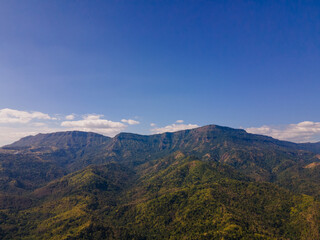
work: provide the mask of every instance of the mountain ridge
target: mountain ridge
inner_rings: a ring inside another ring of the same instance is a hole
[[[0,149],[0,239],[163,239],[171,237],[174,239],[318,239],[320,230],[320,160],[316,145],[308,144],[303,145],[279,140],[266,136],[247,133],[245,130],[211,125],[203,127],[175,132],[150,135],[143,135],[128,133],[121,133],[111,138],[99,134],[75,131],[41,134],[23,139]]]
[[[80,145],[81,144],[93,144],[92,141],[94,139],[96,143],[102,143],[107,141],[111,139],[111,138],[100,134],[91,132],[75,131],[61,131],[63,132],[45,133],[40,133],[34,136],[28,136],[24,137],[17,141],[11,144],[6,145],[1,148],[6,149],[24,148],[33,146],[33,145],[41,147],[42,146],[48,146],[48,144],[57,147],[63,147],[74,144]],[[72,140],[76,140],[76,142],[72,144]],[[58,143],[62,140],[62,143]]]
[[[9,149],[17,147],[27,147],[33,145],[30,143],[44,140],[46,138],[61,136],[69,136],[74,134],[83,135],[94,136],[106,141],[114,139],[119,139],[124,138],[130,136],[131,138],[136,137],[151,137],[160,136],[183,133],[187,133],[191,131],[204,132],[209,130],[218,129],[222,129],[236,131],[244,133],[250,135],[254,136],[263,137],[265,140],[276,141],[284,143],[291,145],[291,144],[299,146],[304,149],[309,150],[316,147],[315,151],[319,151],[318,148],[320,148],[320,141],[313,143],[309,142],[303,143],[297,143],[284,140],[279,140],[275,138],[269,136],[258,134],[254,134],[246,132],[246,130],[211,124],[191,129],[175,131],[176,132],[167,132],[156,134],[147,135],[127,132],[121,132],[113,137],[109,137],[98,133],[93,132],[77,131],[62,131],[50,133],[40,133],[36,135],[31,135],[24,137],[19,140],[1,147],[0,149]]]
[[[3,151],[13,151],[10,153],[28,153],[35,154],[45,160],[59,165],[72,171],[81,169],[91,164],[100,164],[113,161],[134,165],[138,165],[151,160],[163,157],[177,151],[181,151],[185,154],[189,155],[193,155],[205,160],[226,163],[236,168],[240,171],[258,180],[271,181],[274,177],[274,173],[298,164],[301,168],[311,163],[320,161],[316,154],[308,149],[318,145],[301,145],[291,142],[278,140],[267,136],[248,133],[242,129],[236,129],[214,125],[208,125],[202,127],[174,132],[150,135],[143,135],[128,133],[120,133],[112,138],[106,137],[99,134],[76,131],[70,132],[62,132],[47,134],[39,134],[33,137],[28,137],[16,142],[1,149]]]

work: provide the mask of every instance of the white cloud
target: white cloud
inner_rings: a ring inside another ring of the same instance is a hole
[[[30,126],[38,127],[42,127],[46,126],[46,124],[42,122],[35,122],[29,125],[32,125]]]
[[[127,127],[126,125],[120,122],[114,122],[109,120],[103,119],[102,120],[103,115],[99,115],[92,114],[84,116],[82,120],[72,121],[63,121],[61,124],[62,127],[66,127],[70,130],[74,130],[87,131],[99,133],[109,136],[113,136],[122,131]]]
[[[247,132],[252,133],[265,135],[270,136],[274,138],[282,140],[286,140],[296,142],[313,142],[320,141],[320,122],[305,121],[295,124],[291,124],[284,126],[269,126],[265,125],[260,127],[254,128],[256,127],[248,128],[246,130]]]
[[[135,125],[140,124],[140,122],[135,120],[129,119],[123,119],[120,121],[126,123],[130,125]]]
[[[24,124],[29,122],[32,120],[56,120],[56,118],[51,117],[47,114],[39,112],[32,112],[22,111],[6,108],[2,109],[0,109],[0,123],[3,124],[14,124],[20,123]]]
[[[129,119],[125,121],[127,124],[111,121],[103,118],[103,115],[93,114],[84,115],[81,120],[74,120],[77,114],[72,114],[65,116],[58,114],[54,117],[44,113],[23,111],[5,108],[6,109],[0,109],[0,146],[11,143],[18,140],[23,137],[30,135],[35,135],[39,133],[47,133],[61,131],[71,131],[75,130],[93,132],[99,133],[108,136],[113,136],[124,130],[128,125],[138,124],[138,121]]]
[[[157,125],[154,123],[150,123],[151,128],[152,127],[155,127]]]
[[[183,130],[196,128],[199,127],[197,124],[179,124],[173,123],[175,124],[168,125],[164,127],[159,128],[155,128],[151,129],[152,134],[153,133],[157,133],[172,132]]]
[[[95,114],[88,114],[84,116],[83,119],[88,120],[98,120],[103,117],[103,115]]]
[[[69,114],[71,115],[68,115],[64,118],[67,120],[74,120],[75,116],[74,114]]]
[[[183,123],[185,121],[183,120],[177,120],[176,123]]]

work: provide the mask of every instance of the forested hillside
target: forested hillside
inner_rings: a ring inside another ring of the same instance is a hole
[[[0,239],[319,239],[320,207],[318,200],[320,195],[320,160],[317,151],[317,144],[298,144],[281,141],[265,136],[249,134],[244,131],[220,126],[210,125],[202,128],[147,136],[125,133],[109,138],[98,134],[81,132],[65,132],[27,137],[0,150]]]

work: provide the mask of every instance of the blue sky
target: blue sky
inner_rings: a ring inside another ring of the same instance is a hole
[[[249,131],[295,141],[320,141],[320,93],[320,1],[12,1],[0,1],[0,133],[0,146],[24,135],[61,130],[88,130],[113,135],[120,131],[126,131],[147,134],[213,124],[249,129]],[[37,118],[37,113],[47,114],[49,118]],[[129,124],[128,119],[135,120],[136,124]]]

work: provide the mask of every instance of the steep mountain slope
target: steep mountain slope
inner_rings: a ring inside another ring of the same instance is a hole
[[[121,162],[133,162],[134,164],[147,162],[158,157],[162,157],[176,151],[181,151],[187,155],[193,155],[210,162],[218,162],[230,165],[246,175],[260,181],[271,181],[298,193],[310,194],[314,196],[320,195],[320,191],[316,169],[307,177],[303,177],[305,172],[312,171],[304,167],[320,162],[320,156],[304,149],[308,149],[303,144],[299,144],[276,140],[270,137],[246,133],[245,131],[212,125],[204,127],[172,133],[166,133],[157,135],[145,136],[123,133],[112,139],[107,147],[107,156],[116,161]],[[308,144],[309,147],[318,145],[316,144]],[[301,169],[298,173],[296,169]]]
[[[234,167],[240,172],[257,180],[276,182],[283,186],[288,186],[288,180],[283,180],[284,176],[290,176],[289,172],[294,174],[296,166],[301,169],[310,164],[320,162],[319,156],[315,153],[307,150],[305,145],[282,141],[261,135],[249,134],[243,130],[213,125],[171,133],[166,133],[146,136],[128,133],[122,133],[111,139],[98,134],[79,132],[71,132],[47,134],[42,134],[32,137],[27,137],[0,150],[7,153],[34,154],[34,158],[39,158],[48,164],[52,164],[58,167],[63,167],[66,172],[72,172],[93,164],[102,164],[113,161],[132,166],[136,166],[155,159],[163,157],[176,151],[181,151],[187,155],[193,155],[205,161],[224,163]],[[301,193],[310,193],[302,188],[300,188]],[[306,181],[311,183],[315,179],[310,179]],[[312,146],[318,146],[308,144],[308,149]],[[282,180],[277,179],[281,175]]]
[[[186,154],[196,156],[204,160],[225,163],[234,167],[243,173],[258,180],[269,181],[275,181],[278,174],[286,169],[297,165],[303,167],[313,162],[319,162],[320,160],[315,153],[300,149],[300,145],[293,143],[278,140],[268,137],[259,135],[249,134],[242,130],[234,129],[212,125],[184,131],[147,136],[125,133],[120,134],[113,138],[105,147],[104,152],[100,159],[104,161],[111,160],[128,164],[137,165],[158,158],[163,157],[176,151],[181,151]],[[93,158],[86,158],[85,162],[81,160],[74,163],[74,167],[78,165],[84,166],[91,163],[102,163]]]
[[[0,151],[0,192],[4,191],[8,194],[12,193],[16,194],[40,187],[49,182],[66,174],[71,172],[68,165],[88,154],[95,152],[111,139],[99,134],[73,131],[75,132],[61,132],[49,134],[39,134],[35,136],[26,137],[10,145],[3,147]]]
[[[315,142],[317,143],[304,143],[298,144],[299,146],[299,148],[309,151],[319,154],[320,154],[320,142]]]
[[[26,137],[10,145],[4,146],[0,151],[0,152],[18,154],[18,153],[25,154],[33,154],[47,161],[53,162],[58,165],[68,169],[68,165],[72,164],[76,160],[82,159],[81,157],[89,155],[92,157],[96,153],[101,151],[100,149],[104,147],[105,144],[111,141],[111,138],[98,134],[94,133],[75,131],[69,132],[61,132],[46,134],[40,134],[33,136]]]

